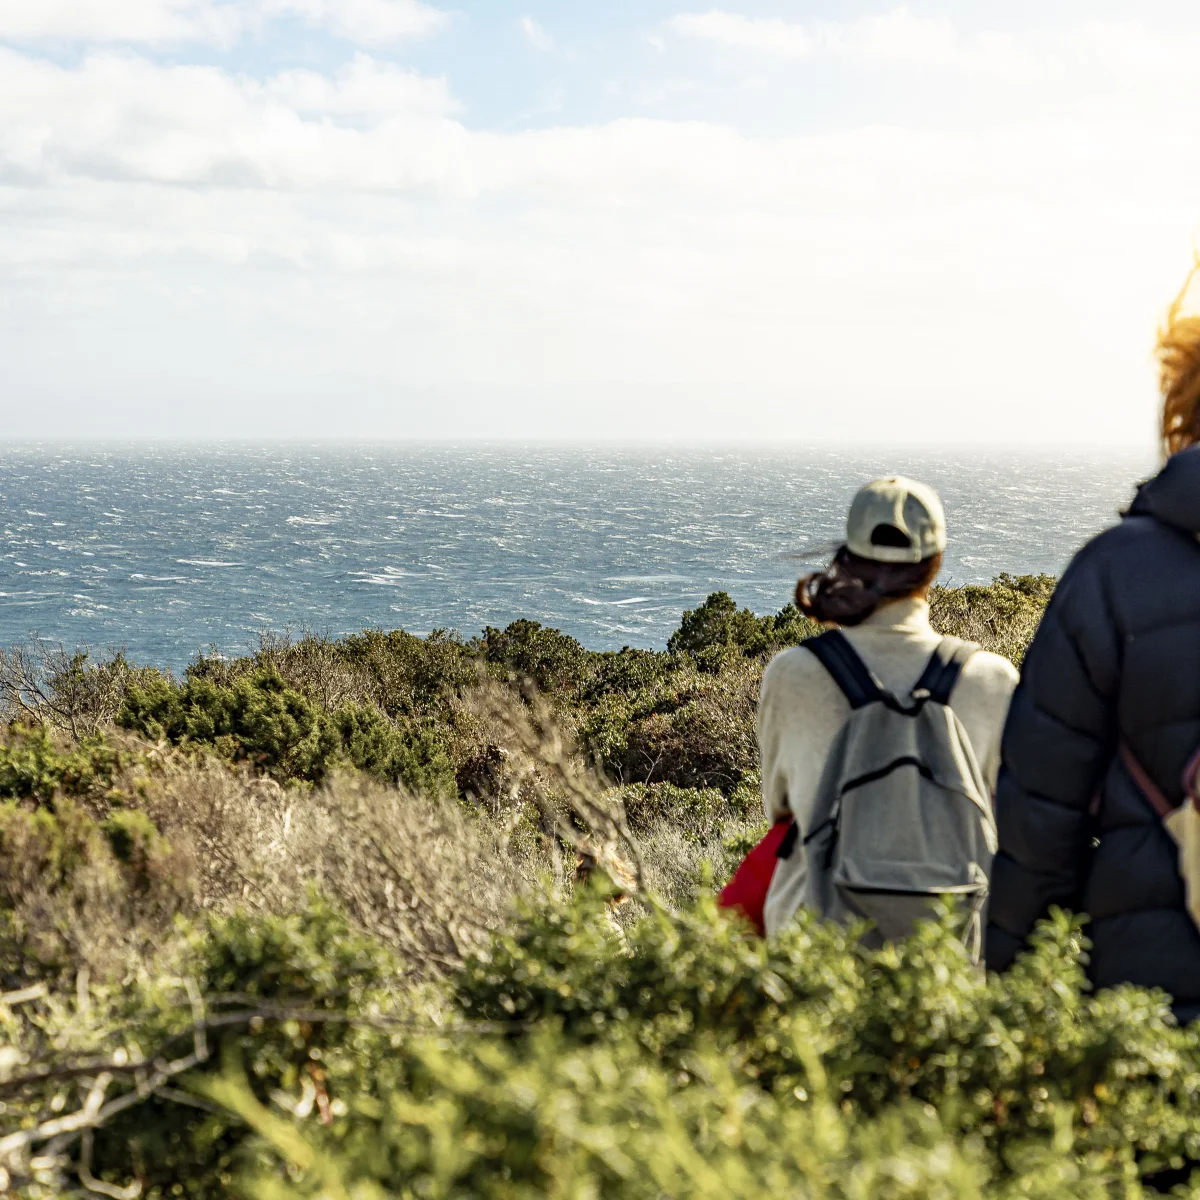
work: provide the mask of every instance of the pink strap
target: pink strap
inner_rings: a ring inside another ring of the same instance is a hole
[[[1119,752],[1123,765],[1139,789],[1154,808],[1159,817],[1164,820],[1174,812],[1176,808],[1163,793],[1147,773],[1126,743],[1122,741]]]
[[[1185,767],[1182,779],[1183,785],[1186,795],[1190,797],[1193,806],[1200,809],[1200,793],[1197,789],[1198,779],[1200,775],[1200,749],[1196,754],[1191,758]]]

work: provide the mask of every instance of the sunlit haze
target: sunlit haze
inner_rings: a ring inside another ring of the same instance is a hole
[[[1152,445],[1155,387],[1151,355],[1155,324],[1187,269],[1200,216],[1200,118],[1192,96],[1200,55],[1200,9],[1181,3],[807,3],[773,0],[711,8],[652,0],[583,4],[465,0],[455,8],[402,0],[4,0],[0,5],[0,433],[3,437],[272,437],[771,440]]]

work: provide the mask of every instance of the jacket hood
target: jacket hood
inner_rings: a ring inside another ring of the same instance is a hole
[[[1195,446],[1174,454],[1157,476],[1140,486],[1128,512],[1130,516],[1150,516],[1166,524],[1190,533],[1200,533],[1200,446]]]

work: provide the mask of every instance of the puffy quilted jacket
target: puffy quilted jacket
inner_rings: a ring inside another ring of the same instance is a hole
[[[1117,754],[1122,742],[1173,804],[1183,801],[1182,771],[1200,744],[1200,453],[1199,446],[1173,456],[1158,476],[1141,487],[1122,523],[1098,536],[1077,555],[1060,582],[1024,663],[1005,731],[996,802],[1000,848],[994,866],[986,955],[989,966],[1002,970],[1010,964],[1037,920],[1054,904],[1090,914],[1089,936],[1093,944],[1089,972],[1096,986],[1130,983],[1163,988],[1174,997],[1177,1016],[1188,1021],[1200,1015],[1200,933],[1186,911],[1174,843]]]

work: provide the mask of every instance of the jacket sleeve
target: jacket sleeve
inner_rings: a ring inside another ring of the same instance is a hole
[[[1005,727],[996,800],[999,848],[993,867],[986,951],[988,968],[1005,970],[1023,947],[1033,927],[1052,905],[1078,909],[1090,854],[1091,830],[1090,805],[1116,749],[1116,696],[1120,675],[1121,637],[1107,600],[1103,562],[1085,548],[1059,583],[1026,656]]]
[[[790,814],[785,777],[778,764],[778,733],[775,727],[778,706],[777,695],[781,666],[777,655],[764,671],[756,719],[756,729],[759,746],[764,815],[770,824]]]

